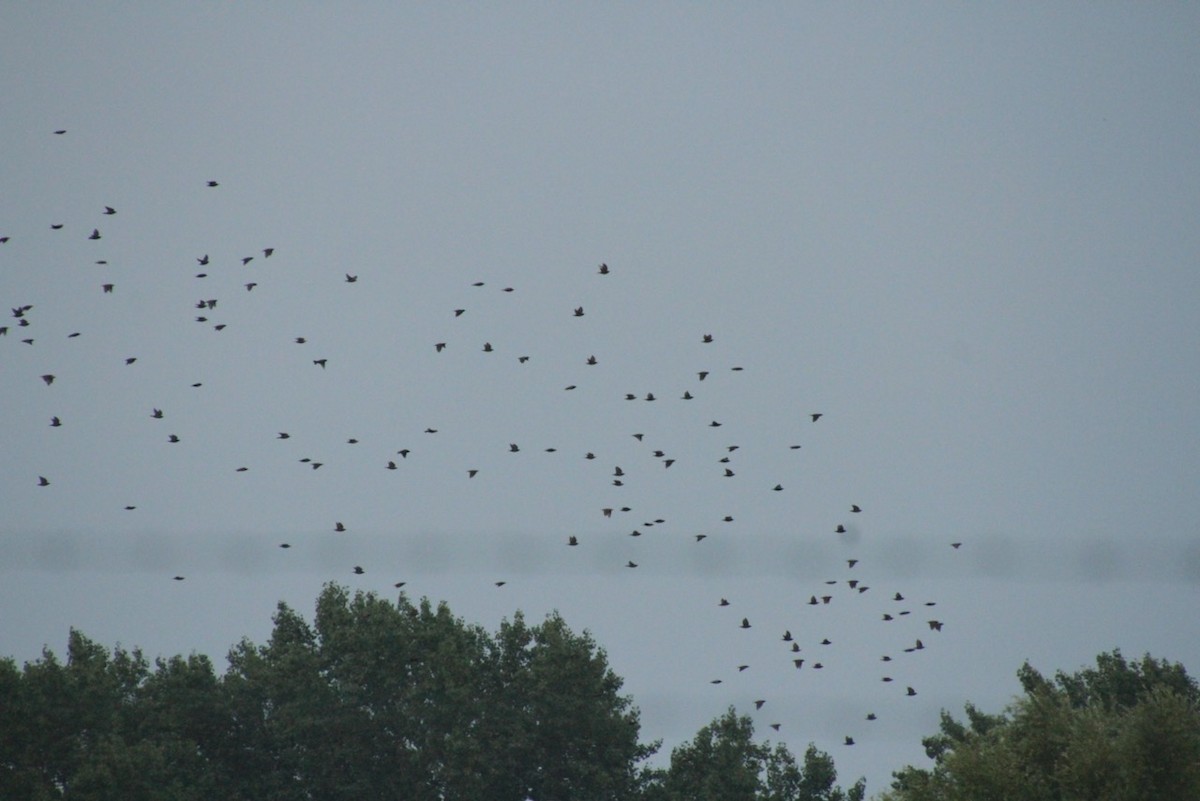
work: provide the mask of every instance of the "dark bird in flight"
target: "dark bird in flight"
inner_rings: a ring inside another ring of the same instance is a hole
[[[279,432],[278,436],[276,437],[279,439],[286,439],[290,438],[290,434],[289,434],[285,432]]]
[[[517,443],[510,443],[509,447],[509,451],[513,453],[519,452],[519,447]]]
[[[90,240],[98,240],[102,238],[100,232],[95,228],[91,234],[88,238]]]
[[[475,477],[477,475],[478,471],[477,469],[469,469],[468,472],[468,477],[471,478]]]
[[[629,568],[634,568],[638,567],[637,563],[634,563],[632,560],[628,561],[626,566]]]
[[[64,128],[60,130],[55,130],[53,133],[56,135],[62,135],[66,133],[67,132]]]
[[[255,282],[249,282],[244,285],[247,291],[252,291],[255,286],[259,285]]]
[[[866,720],[871,721],[877,720],[877,717],[875,713],[868,713],[867,717],[866,715]]]
[[[736,474],[731,470],[732,469],[726,468],[724,472],[724,476],[727,477],[732,477]]]
[[[237,468],[235,472],[247,472],[249,468],[242,466],[244,467],[241,467]]]
[[[840,524],[835,528],[835,533],[840,533],[838,534],[846,533],[846,529],[845,529],[844,525]]]
[[[62,425],[59,417],[55,416],[51,418],[50,427],[59,427]]]
[[[582,306],[574,308],[574,316],[579,317],[584,316],[584,311]]]
[[[695,540],[696,542],[700,542],[707,538],[707,534],[696,534],[698,535],[693,535],[695,536]]]
[[[103,292],[106,293],[111,294],[114,288],[114,284],[109,283],[102,285]]]
[[[702,338],[702,343],[709,343],[713,342],[713,336],[710,334],[705,334]]]
[[[689,391],[685,391],[685,392],[681,398],[681,399],[688,400],[693,399],[693,397]]]
[[[847,563],[849,568],[853,568],[858,562],[860,560],[856,559],[847,559]]]
[[[51,224],[52,231],[53,230],[60,230],[64,227],[63,224]]]
[[[126,365],[131,365],[137,361],[137,357],[128,357],[124,360]]]
[[[110,206],[105,206],[104,214],[109,215],[115,215],[116,213],[115,209]]]
[[[270,258],[273,254],[275,249],[272,246],[267,248],[263,249],[264,258]]]
[[[851,514],[852,513],[859,513],[863,510],[857,505],[852,505],[850,509]]]
[[[937,631],[941,631],[944,625],[941,621],[935,620],[928,621],[928,625],[931,630]]]
[[[55,380],[56,376],[52,374],[46,374],[41,376],[42,380],[49,386]]]
[[[818,420],[823,416],[823,413],[814,413],[810,415],[812,422],[816,422]]]
[[[951,543],[951,546],[956,549],[960,548],[962,544],[961,542],[953,542],[955,543]]]
[[[783,489],[782,484],[778,484],[773,487],[774,492],[775,491],[782,491]]]
[[[248,264],[249,262],[253,260],[254,257],[250,256],[246,257],[242,257],[241,261],[244,266]]]
[[[435,348],[436,352],[440,352],[445,349],[447,343],[443,342],[438,342],[440,343],[435,343]]]
[[[519,363],[523,364],[528,362],[530,357],[526,355],[527,356],[519,356],[518,359]]]
[[[163,419],[163,413],[161,409],[155,408],[152,411],[152,418],[157,419]]]
[[[47,486],[51,483],[43,476],[39,476],[38,486]]]
[[[485,342],[483,349],[484,352],[493,352],[493,347],[489,342]]]
[[[801,658],[797,658],[792,660],[796,669],[801,669],[806,659]]]
[[[596,358],[594,355],[590,355],[586,360],[586,364],[591,365],[595,365],[598,363]]]
[[[327,361],[327,359],[323,358],[321,359],[317,359],[313,360],[313,364],[322,367],[322,369],[325,369]]]
[[[723,424],[715,420],[714,420],[710,422],[709,427],[719,427]]]
[[[287,549],[291,547],[291,545],[290,544],[285,542],[280,544],[279,547],[283,549]]]
[[[906,695],[910,697],[918,695],[915,689],[910,686],[906,688]]]
[[[741,623],[741,628],[746,629],[751,628],[751,625],[747,618],[744,617]]]
[[[697,373],[700,381],[704,381],[709,374],[708,371],[701,371]]]
[[[345,282],[350,283],[358,282],[358,275],[352,275],[347,273],[345,276]]]
[[[721,607],[724,607],[730,605],[730,603],[727,599],[723,598],[721,598],[718,605]]]
[[[790,630],[785,630],[785,632],[782,636],[782,641],[789,642],[793,642],[793,637]]]
[[[577,537],[572,535],[573,536],[569,536],[568,543],[569,546],[578,546],[578,541]]]
[[[171,434],[168,441],[171,443],[176,443],[180,442],[180,438],[175,434]]]
[[[207,253],[202,257],[197,259],[198,265],[204,266],[209,264],[209,257]]]
[[[411,451],[408,449],[403,449],[396,452],[403,457],[401,458],[407,458],[407,456]]]
[[[640,442],[643,441],[644,435],[645,434],[640,433],[636,433],[632,435],[632,436]]]
[[[903,601],[904,597],[900,592],[896,592],[893,597],[894,602],[895,601]]]
[[[396,470],[397,466],[395,462],[390,460],[389,460],[386,467],[390,470]]]
[[[754,701],[755,706],[756,710],[760,710],[765,704],[765,699],[759,699]]]
[[[607,518],[611,518],[613,510],[611,507],[602,509],[603,516]]]
[[[335,532],[345,532],[346,529],[343,523],[339,522],[335,522]]]
[[[175,581],[181,581],[185,580],[185,576],[177,575],[173,577],[174,582]]]
[[[781,724],[779,723],[773,723],[769,725],[773,729],[778,732],[781,728]]]
[[[132,505],[126,505],[123,510],[129,511],[136,510],[136,506]]]
[[[361,575],[365,573],[364,569],[360,566],[355,566],[352,571],[357,575]]]
[[[208,188],[209,187],[216,187],[219,185],[217,181],[213,180],[209,180],[207,183]]]
[[[502,580],[503,581],[498,581],[494,582],[495,587],[500,587],[504,586],[507,582]]]

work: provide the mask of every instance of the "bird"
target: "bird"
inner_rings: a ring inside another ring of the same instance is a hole
[[[485,342],[483,348],[483,352],[493,352],[493,347],[490,342]]]
[[[779,723],[773,723],[769,725],[772,729],[778,732],[781,728],[781,724]]]
[[[45,383],[48,386],[52,384],[56,378],[56,376],[52,374],[47,374],[40,376]]]
[[[354,283],[358,281],[358,275],[352,275],[347,273],[345,276],[345,283]]]
[[[857,505],[852,505],[850,509],[851,514],[852,513],[859,513],[863,510]]]
[[[365,573],[365,570],[360,566],[355,566],[353,569],[354,574],[361,575]]]
[[[132,505],[126,505],[123,510],[130,511],[136,510],[136,506]]]
[[[835,529],[835,533],[840,533],[838,534],[846,533],[846,529],[844,525],[838,524]]]
[[[89,235],[88,240],[98,240],[102,238],[100,233],[97,229],[93,229],[93,232]]]
[[[782,636],[782,641],[788,642],[792,642],[794,638],[789,629],[784,631],[786,632]]]
[[[740,628],[747,629],[751,628],[751,625],[747,618],[743,617]]]
[[[959,542],[954,542],[952,543],[951,544],[952,548],[959,549],[963,543]]]
[[[327,359],[323,358],[321,359],[317,359],[313,360],[313,364],[320,366],[323,370],[326,367]]]
[[[730,602],[725,598],[721,598],[719,602],[718,606],[722,607],[729,606]]]
[[[584,310],[582,306],[574,308],[574,317],[580,317],[584,316]]]
[[[596,357],[593,355],[591,355],[587,358],[586,363],[588,365],[595,365],[598,363]]]
[[[209,255],[205,254],[203,257],[197,258],[197,262],[202,266],[209,264]]]
[[[689,391],[685,391],[685,392],[681,398],[681,399],[688,400],[693,399],[693,397]]]
[[[170,434],[168,441],[171,443],[176,443],[180,442],[180,438],[174,434]]]
[[[576,546],[579,544],[576,536],[573,535],[568,537],[568,546]]]
[[[184,581],[185,577],[181,575],[175,575],[173,578],[174,581]]]
[[[106,215],[115,215],[116,213],[115,209],[110,206],[106,206],[103,213]]]
[[[709,371],[699,371],[698,376],[700,381],[704,381],[709,374]]]
[[[460,316],[465,313],[465,309],[455,309],[453,314],[457,317]]]
[[[856,559],[847,559],[847,563],[849,568],[853,568],[858,562],[860,560]]]
[[[801,669],[806,659],[801,658],[793,659],[793,664],[796,669]]]
[[[252,291],[258,284],[255,282],[249,282],[244,285],[247,291]]]
[[[278,439],[289,439],[291,435],[286,432],[279,432],[277,438]]]
[[[493,582],[496,587],[500,587],[504,586],[507,582],[502,580],[500,581]]]
[[[254,257],[250,256],[246,257],[242,257],[241,261],[242,261],[243,266],[247,265],[250,261],[252,261]]]
[[[877,720],[877,717],[875,713],[868,713],[866,717],[866,720],[871,721]]]
[[[346,528],[342,522],[335,522],[335,526],[334,528],[335,532],[345,532]]]
[[[262,250],[264,258],[270,258],[273,254],[275,249],[273,247],[269,247]]]
[[[52,231],[53,230],[60,230],[65,226],[62,224],[51,224]]]
[[[55,130],[53,133],[56,135],[62,135],[66,133],[67,132],[64,128],[60,130]]]
[[[477,475],[478,471],[477,469],[470,469],[466,472],[468,472],[468,477],[471,478],[475,477]]]
[[[695,540],[696,542],[700,542],[707,538],[707,534],[696,534],[695,536],[694,534]]]
[[[929,620],[928,623],[929,629],[937,631],[941,631],[944,624],[940,621],[936,620]],[[56,420],[58,418],[53,418]]]
[[[909,686],[906,689],[906,695],[910,697],[918,695],[913,687]]]
[[[124,360],[126,365],[131,365],[137,361],[137,357],[128,357]]]
[[[50,482],[43,476],[38,476],[38,486],[49,486]]]
[[[396,470],[397,466],[395,462],[389,460],[386,465],[387,469],[392,470]]]
[[[755,706],[756,710],[760,710],[766,703],[765,699],[759,699],[754,701]]]
[[[111,294],[114,288],[114,284],[110,283],[102,285],[103,292],[107,294]]]
[[[784,487],[780,484],[776,484],[773,488],[774,491],[782,491]]]
[[[812,422],[818,421],[823,415],[823,413],[811,413],[810,416]]]
[[[151,417],[155,419],[162,419],[164,415],[161,409],[156,408],[152,409]]]
[[[702,337],[702,343],[713,343],[713,336],[710,334],[704,334]]]
[[[440,352],[445,349],[447,343],[443,342],[438,342],[440,343],[435,343],[435,348],[436,352]]]
[[[278,546],[282,549],[288,549],[292,546],[290,544],[285,542],[286,543],[282,543]]]
[[[208,187],[215,187],[219,186],[218,182],[214,180],[210,180],[206,183]]]
[[[639,565],[631,560],[629,562],[628,560],[626,567],[631,568],[635,568]]]
[[[50,427],[61,427],[62,424],[60,418],[56,416],[51,418]]]

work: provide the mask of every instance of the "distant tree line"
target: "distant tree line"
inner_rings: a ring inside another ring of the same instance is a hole
[[[108,650],[72,629],[64,664],[50,651],[20,668],[10,659],[0,660],[0,799],[92,801],[301,801],[520,801],[617,800],[675,801],[861,801],[862,781],[845,793],[838,787],[832,759],[810,746],[800,766],[786,748],[754,742],[751,720],[731,709],[674,752],[666,769],[646,765],[660,743],[640,743],[638,713],[591,636],[574,634],[556,614],[531,627],[519,613],[493,634],[455,618],[444,604],[394,602],[329,584],[319,596],[313,624],[280,603],[270,640],[260,647],[244,639],[229,652],[229,669],[219,677],[207,656],[195,654],[148,662],[139,650]]]
[[[444,604],[393,602],[331,584],[322,590],[312,625],[281,603],[266,646],[243,640],[230,651],[228,671],[218,677],[209,658],[195,654],[148,662],[139,650],[105,649],[72,629],[64,664],[50,651],[20,668],[10,659],[0,659],[0,799],[7,801],[213,801],[457,801],[863,801],[864,781],[842,790],[831,757],[810,745],[799,763],[785,746],[756,742],[751,719],[731,709],[673,751],[665,768],[647,764],[661,744],[640,742],[638,713],[591,636],[574,634],[556,614],[530,627],[519,613],[493,634],[455,618]],[[1200,801],[1200,691],[1181,665],[1146,657],[1133,663],[1115,651],[1098,656],[1096,667],[1047,679],[1026,663],[1018,674],[1024,693],[1002,714],[987,714],[968,704],[964,723],[943,712],[939,733],[922,740],[933,767],[900,769],[880,801]]]

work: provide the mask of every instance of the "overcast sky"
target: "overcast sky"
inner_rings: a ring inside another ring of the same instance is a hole
[[[455,613],[491,628],[520,608],[534,621],[557,608],[575,630],[591,630],[643,712],[643,738],[664,740],[663,755],[731,705],[754,715],[759,734],[801,753],[810,740],[834,755],[844,781],[866,774],[873,793],[904,763],[926,764],[919,739],[968,701],[995,712],[1017,692],[1017,667],[1075,670],[1112,647],[1200,665],[1200,423],[1200,79],[1200,10],[1187,4],[609,5],[164,4],[7,4],[0,16],[0,299],[8,332],[0,341],[0,652],[21,662],[64,649],[69,628],[154,655],[205,651],[218,663],[242,635],[263,643],[280,599],[308,615],[323,582],[447,601]]]

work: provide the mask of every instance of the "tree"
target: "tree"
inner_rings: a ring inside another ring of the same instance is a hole
[[[798,767],[792,754],[781,744],[771,747],[769,742],[757,743],[753,740],[753,723],[749,716],[740,716],[731,707],[725,714],[701,729],[693,740],[678,747],[672,752],[669,767],[657,776],[647,794],[649,801],[862,801],[865,783],[860,779],[847,793],[835,786],[837,775],[832,758],[810,745],[805,754],[803,770]]]
[[[939,733],[922,741],[935,766],[930,770],[908,767],[895,774],[891,791],[883,797],[889,801],[947,801],[1001,799],[1008,801],[1144,801],[1169,798],[1200,798],[1200,689],[1181,665],[1146,657],[1131,664],[1117,650],[1097,656],[1096,666],[1069,675],[1060,671],[1050,681],[1027,663],[1017,673],[1024,693],[1001,715],[985,715],[968,704],[966,725],[943,712]]]

